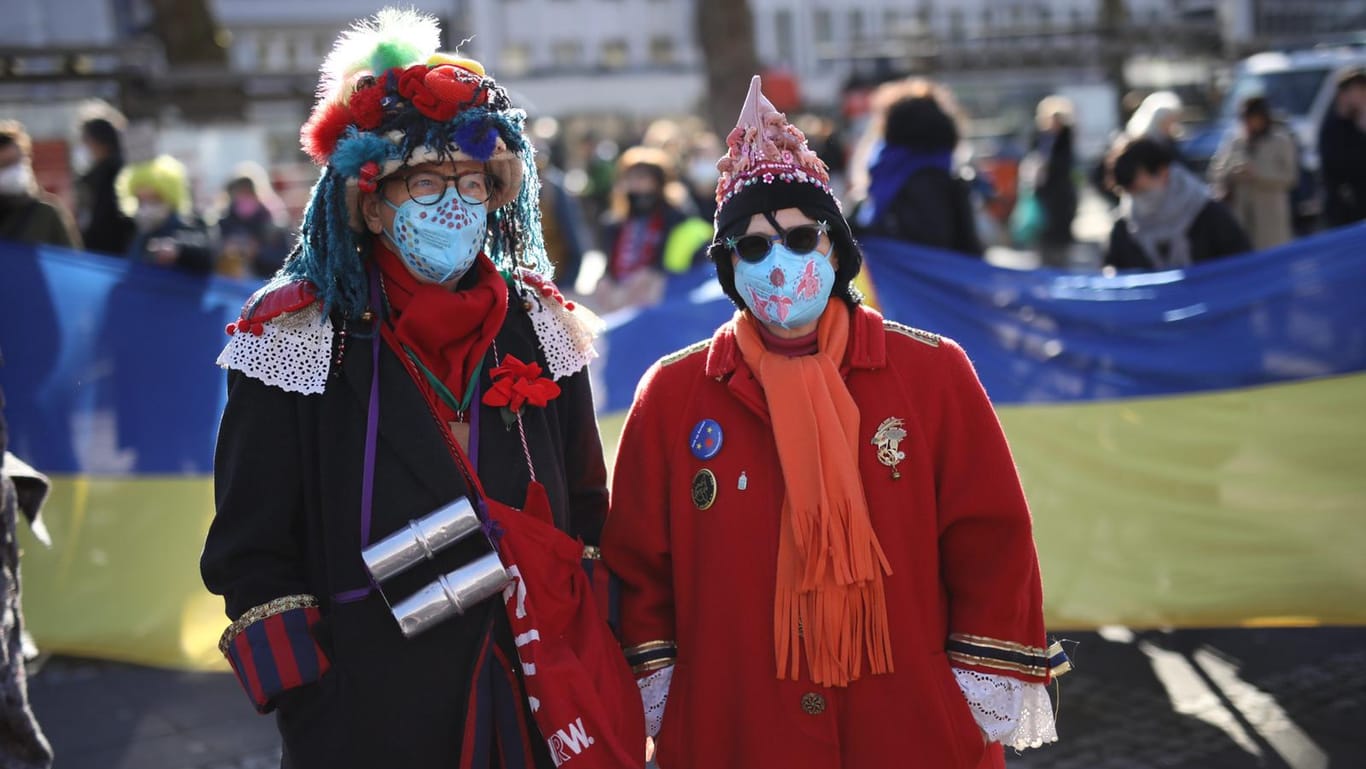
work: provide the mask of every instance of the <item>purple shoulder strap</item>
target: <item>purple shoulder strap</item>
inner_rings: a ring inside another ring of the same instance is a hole
[[[372,352],[372,374],[368,402],[361,496],[360,534],[361,548],[365,548],[370,542],[373,501],[373,492],[379,410],[379,360],[382,341],[379,324],[379,291],[378,270],[371,269],[370,274],[370,303],[372,311],[376,313],[371,340]],[[334,595],[334,600],[340,603],[348,603],[360,600],[368,596],[374,588],[372,584],[364,588],[346,591]]]

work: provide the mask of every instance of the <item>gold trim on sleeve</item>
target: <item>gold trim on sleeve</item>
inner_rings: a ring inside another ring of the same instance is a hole
[[[248,610],[226,628],[219,641],[218,648],[225,655],[235,637],[252,624],[282,613],[296,609],[318,607],[319,603],[315,596],[306,594],[297,594],[282,597],[254,607]]]

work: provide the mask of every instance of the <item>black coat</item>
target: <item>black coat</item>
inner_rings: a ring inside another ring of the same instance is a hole
[[[283,694],[278,701],[277,720],[284,744],[285,767],[458,767],[473,665],[480,645],[490,632],[512,660],[518,659],[501,601],[489,600],[408,640],[377,594],[353,603],[337,603],[331,596],[368,585],[361,557],[360,500],[367,407],[372,370],[370,341],[353,325],[342,364],[318,396],[290,393],[235,372],[229,374],[229,396],[221,424],[215,464],[216,512],[200,563],[206,586],[225,597],[229,618],[279,596],[304,593],[319,598],[323,621],[315,635],[333,665],[320,681]],[[466,486],[424,396],[386,344],[380,354],[378,443],[374,471],[372,542],[466,493]],[[563,392],[544,408],[527,408],[523,419],[537,477],[546,488],[557,527],[596,546],[607,507],[606,473],[586,370],[559,380]],[[517,428],[506,429],[497,409],[481,405],[477,462],[480,479],[490,497],[519,508],[524,502],[530,476]],[[482,537],[473,537],[383,585],[390,601],[398,600],[490,548]],[[515,297],[495,344],[500,354],[546,363],[529,319]],[[552,766],[543,740],[531,739],[540,766]],[[495,357],[490,350],[482,374],[485,392]]]
[[[119,206],[115,186],[116,179],[123,166],[122,158],[110,157],[98,162],[77,180],[77,214],[84,246],[87,250],[120,256],[125,255],[136,228],[132,220],[123,214]]]
[[[1036,197],[1045,214],[1045,225],[1040,237],[1041,243],[1059,245],[1072,242],[1072,224],[1078,208],[1078,193],[1072,175],[1074,159],[1072,128],[1064,126],[1056,134],[1046,148],[1048,153],[1043,157],[1036,189]]]
[[[1326,116],[1321,127],[1318,146],[1324,186],[1324,221],[1327,226],[1335,227],[1366,219],[1366,133],[1355,122],[1330,111]]]
[[[1222,257],[1245,253],[1252,250],[1251,244],[1245,232],[1225,206],[1210,199],[1185,232],[1190,242],[1191,263],[1198,263]],[[1113,226],[1103,264],[1120,269],[1155,269],[1155,266],[1129,232],[1126,218],[1119,218]]]
[[[889,205],[885,207],[878,219],[861,228],[858,234],[884,237],[980,257],[985,251],[976,230],[976,223],[966,183],[940,168],[922,168],[909,176]],[[866,200],[861,205],[870,205]]]

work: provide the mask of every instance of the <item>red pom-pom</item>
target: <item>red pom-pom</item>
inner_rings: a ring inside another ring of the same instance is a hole
[[[230,323],[225,326],[225,331],[227,335],[231,336],[235,334],[237,330],[237,323]]]
[[[358,188],[363,191],[368,192],[375,192],[378,186],[376,181],[380,171],[380,165],[375,161],[368,161],[361,165],[358,183]]]
[[[260,336],[263,334],[264,329],[264,325],[258,322],[251,325],[251,332],[253,335]]]
[[[386,91],[382,85],[374,85],[359,90],[354,93],[349,102],[349,109],[358,127],[364,130],[372,130],[378,127],[382,121],[384,112],[381,103]]]
[[[572,302],[565,302],[564,305],[565,309],[572,312],[575,308],[575,304]]]
[[[345,106],[333,102],[315,108],[312,114],[301,130],[301,144],[305,152],[319,165],[326,165],[344,131],[352,123],[352,116]]]

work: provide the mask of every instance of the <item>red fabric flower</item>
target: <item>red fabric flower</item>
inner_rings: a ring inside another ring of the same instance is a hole
[[[443,65],[431,69],[424,78],[424,84],[440,101],[458,106],[483,104],[487,102],[488,96],[486,91],[480,92],[481,77],[464,68],[451,65]]]
[[[385,95],[385,90],[382,85],[376,84],[357,90],[352,96],[349,103],[349,108],[357,126],[364,130],[373,130],[379,126],[383,118],[383,110],[381,102]]]
[[[484,404],[505,409],[514,415],[519,414],[523,405],[544,407],[561,392],[559,385],[542,376],[542,368],[537,362],[524,363],[511,354],[505,356],[502,364],[489,371],[494,383],[481,399]]]
[[[424,65],[414,65],[405,69],[399,77],[398,92],[425,116],[431,119],[443,122],[451,120],[455,115],[459,104],[442,101],[427,85],[425,81],[430,69]]]

